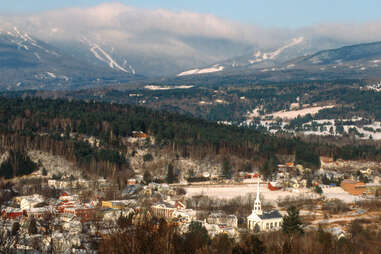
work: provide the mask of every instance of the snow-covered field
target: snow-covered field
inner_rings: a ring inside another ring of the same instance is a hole
[[[331,199],[339,199],[347,203],[352,203],[356,201],[362,200],[364,199],[360,196],[357,196],[351,195],[346,192],[340,187],[331,187],[327,188],[323,188],[323,194],[326,198]]]
[[[329,106],[320,106],[305,108],[297,110],[287,111],[280,111],[270,114],[273,118],[292,119],[296,118],[300,115],[302,117],[308,114],[314,115],[315,114],[319,112],[320,110],[328,108],[333,108],[334,106],[335,105],[331,105]]]
[[[256,184],[247,184],[245,185],[220,185],[212,186],[214,185],[204,186],[190,186],[185,188],[188,198],[197,195],[203,195],[208,196],[214,198],[226,199],[230,199],[241,196],[245,196],[249,194],[256,195]],[[275,191],[271,191],[267,188],[267,184],[260,184],[260,192],[263,197],[267,202],[276,203],[277,200],[283,199],[287,197],[295,198],[300,197],[306,197],[317,198],[320,196],[310,190],[305,188]],[[347,203],[351,203],[360,198],[349,194],[339,187],[332,187],[328,188],[323,188],[323,194],[326,198],[331,199],[336,198],[341,200]]]
[[[313,115],[326,108],[331,108],[335,106],[331,105],[329,106],[318,106],[295,110],[287,111],[279,111],[271,114],[259,115],[260,107],[255,108],[253,111],[247,113],[246,120],[240,125],[249,126],[253,125],[254,118],[259,117],[261,118],[260,125],[268,129],[271,133],[275,133],[280,129],[293,133],[295,131],[286,129],[285,127],[291,119],[295,119],[299,116],[304,116],[307,114]],[[381,140],[381,122],[377,121],[374,121],[369,124],[363,125],[356,125],[356,122],[363,120],[361,117],[355,117],[351,119],[340,119],[340,122],[344,122],[343,128],[346,134],[354,130],[359,133],[356,137],[360,139],[366,139]],[[336,133],[337,128],[335,119],[318,119],[303,124],[303,133],[306,135],[316,135],[325,136],[334,135],[341,136],[343,133]],[[282,122],[278,122],[278,118],[282,118]],[[354,124],[347,124],[352,122]],[[314,128],[314,124],[316,124]]]

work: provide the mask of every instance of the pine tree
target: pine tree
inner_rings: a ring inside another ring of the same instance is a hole
[[[13,236],[17,235],[20,228],[20,223],[16,221],[16,222],[13,223],[11,233]]]
[[[232,175],[232,168],[230,164],[228,159],[226,158],[225,157],[223,162],[222,169],[222,174],[225,179],[231,179]]]
[[[167,182],[171,184],[172,183],[176,180],[175,179],[174,168],[172,164],[170,164],[168,165],[167,174]]]
[[[282,229],[284,233],[288,234],[292,234],[303,233],[302,224],[299,214],[299,210],[294,206],[292,206],[287,209],[287,213],[288,213],[283,219]]]
[[[315,186],[315,192],[319,194],[320,195],[322,195],[323,191],[321,187],[319,186]]]
[[[151,173],[147,170],[144,172],[143,179],[146,184],[147,184],[151,182],[152,181],[152,177]]]
[[[248,250],[247,254],[248,253],[259,254],[265,253],[266,249],[262,241],[255,235],[251,235],[245,240],[245,244]]]
[[[32,235],[36,234],[38,233],[36,220],[33,218],[32,218],[29,224],[28,231],[29,234]]]

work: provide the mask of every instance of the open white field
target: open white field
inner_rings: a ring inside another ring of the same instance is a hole
[[[346,192],[340,187],[332,187],[328,188],[323,188],[323,192],[325,197],[329,199],[339,199],[347,203],[352,203],[356,201],[362,200],[364,199],[360,196],[357,196],[351,195]]]
[[[256,195],[256,184],[247,184],[243,185],[205,185],[191,186],[185,187],[187,197],[191,197],[197,195],[203,195],[208,196],[213,198],[230,199],[241,196],[245,196],[249,194]],[[267,184],[260,184],[260,190],[261,194],[267,202],[275,203],[277,200],[286,198],[287,196],[292,197],[306,197],[317,198],[320,196],[306,188],[274,191],[270,191],[267,187]],[[332,187],[330,188],[324,188],[323,191],[325,197],[329,199],[336,198],[348,203],[354,202],[356,200],[361,198],[349,194],[339,187]]]
[[[320,106],[305,108],[297,110],[287,111],[281,111],[270,114],[272,116],[275,118],[289,119],[293,119],[298,117],[299,115],[302,117],[308,114],[314,115],[315,114],[319,112],[320,110],[328,108],[332,108],[335,106],[333,105],[329,106],[324,106],[320,107]]]

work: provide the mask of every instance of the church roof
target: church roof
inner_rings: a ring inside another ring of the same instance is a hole
[[[272,210],[274,211],[267,212],[263,212],[263,214],[258,216],[263,220],[270,219],[282,218],[282,216],[279,212],[278,210]]]
[[[262,219],[253,211],[247,218],[248,220],[259,221]]]

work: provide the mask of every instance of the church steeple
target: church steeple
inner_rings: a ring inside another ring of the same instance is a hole
[[[253,212],[254,212],[258,215],[262,215],[263,213],[261,208],[260,193],[259,182],[260,184],[260,177],[258,176],[257,188],[256,199],[254,203],[254,207]]]

